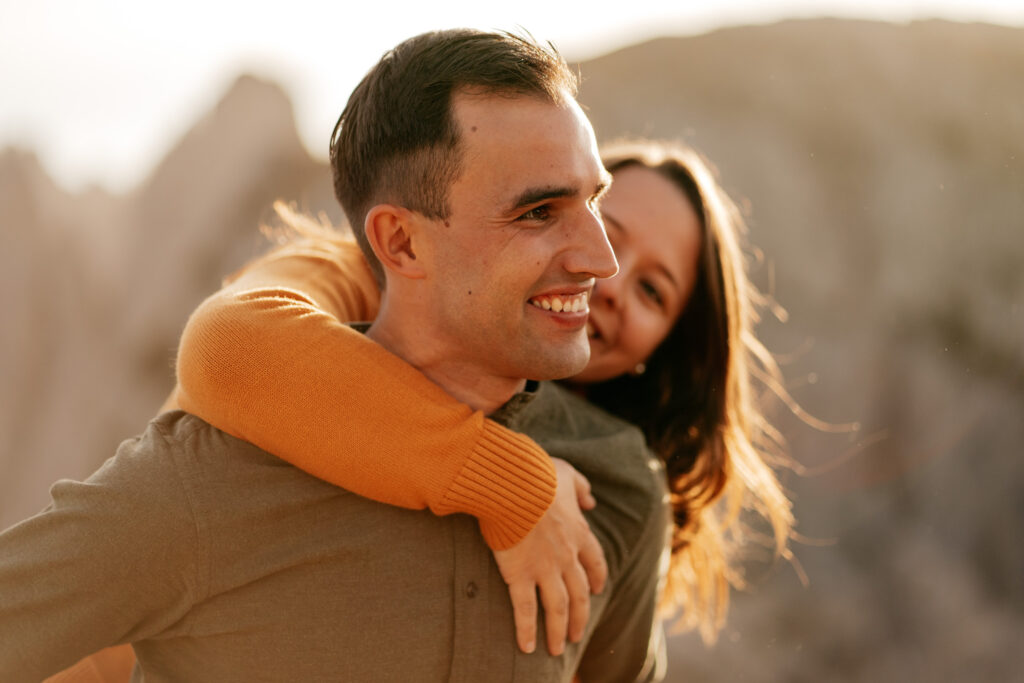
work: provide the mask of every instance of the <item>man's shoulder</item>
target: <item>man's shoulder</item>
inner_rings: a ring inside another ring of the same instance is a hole
[[[176,443],[187,443],[199,433],[205,430],[216,430],[213,426],[196,416],[181,410],[171,410],[158,415],[149,422],[140,437],[144,438],[148,437],[165,446],[170,446]]]
[[[172,410],[160,414],[149,422],[143,435],[149,435],[160,440],[168,447],[197,444],[202,444],[209,440],[215,440],[218,444],[228,445],[239,448],[256,447],[223,431],[195,415],[181,410]]]
[[[140,434],[122,442],[115,456],[106,462],[94,476],[100,476],[122,488],[156,491],[169,499],[185,503],[194,508],[205,509],[211,497],[230,498],[242,496],[256,486],[277,481],[310,478],[298,470],[249,442],[225,432],[196,416],[179,410],[164,412],[152,419]]]
[[[154,511],[191,507],[191,490],[195,482],[202,480],[202,453],[214,450],[197,448],[197,442],[229,437],[195,416],[176,410],[164,413],[151,420],[140,433],[121,442],[114,456],[109,459],[85,482],[108,492],[107,501],[142,499],[148,501],[145,510]],[[61,494],[65,488],[74,489],[79,483],[63,480],[55,484],[50,493]]]
[[[172,471],[177,470],[180,464],[180,458],[176,456],[183,450],[181,446],[188,443],[190,439],[204,427],[209,426],[198,418],[178,410],[163,413],[152,419],[141,432],[121,442],[114,457],[108,459],[92,477],[101,476],[117,479],[126,478],[137,478],[149,472],[154,476],[165,477]]]
[[[161,414],[151,420],[143,434],[135,439],[147,450],[158,451],[168,456],[181,468],[190,469],[196,466],[209,467],[230,467],[235,464],[246,464],[250,465],[271,464],[283,466],[284,462],[244,439],[224,431],[195,415],[179,410],[173,410]]]

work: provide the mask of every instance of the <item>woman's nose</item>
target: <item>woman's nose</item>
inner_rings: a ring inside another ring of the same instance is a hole
[[[623,301],[623,293],[622,289],[624,281],[622,263],[620,260],[620,269],[618,273],[609,278],[598,280],[595,283],[592,298],[594,303],[614,310],[621,308]]]

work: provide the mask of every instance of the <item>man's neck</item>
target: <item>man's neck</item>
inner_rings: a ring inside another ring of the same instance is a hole
[[[526,379],[501,377],[486,372],[465,359],[453,358],[451,351],[421,330],[414,336],[406,333],[405,328],[378,317],[377,321],[367,330],[366,336],[412,365],[456,399],[486,414],[494,412],[525,387]]]

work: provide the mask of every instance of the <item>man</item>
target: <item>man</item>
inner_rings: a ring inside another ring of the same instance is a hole
[[[512,612],[502,577],[471,519],[387,507],[325,484],[183,412],[163,414],[86,482],[57,482],[49,509],[0,535],[0,680],[37,680],[106,645],[132,641],[146,677],[154,680],[569,681],[577,669],[583,681],[651,679],[653,612],[667,521],[663,477],[647,454],[640,433],[551,385],[526,382],[575,374],[587,363],[586,307],[554,312],[534,305],[546,297],[584,303],[595,278],[614,274],[615,263],[594,206],[607,183],[589,124],[574,100],[574,80],[561,59],[516,36],[453,31],[413,37],[387,54],[354,91],[331,144],[336,190],[368,257],[386,283],[378,317],[366,334],[464,402],[533,437],[552,454],[569,460],[589,478],[599,504],[589,519],[609,558],[609,588],[594,598],[585,636],[560,657],[517,650]]]

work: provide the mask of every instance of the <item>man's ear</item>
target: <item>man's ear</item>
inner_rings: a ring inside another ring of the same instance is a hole
[[[365,232],[368,242],[384,269],[402,277],[417,279],[425,277],[425,271],[422,260],[417,258],[415,246],[420,241],[419,223],[420,217],[408,209],[390,204],[379,204],[370,209],[364,223]]]

